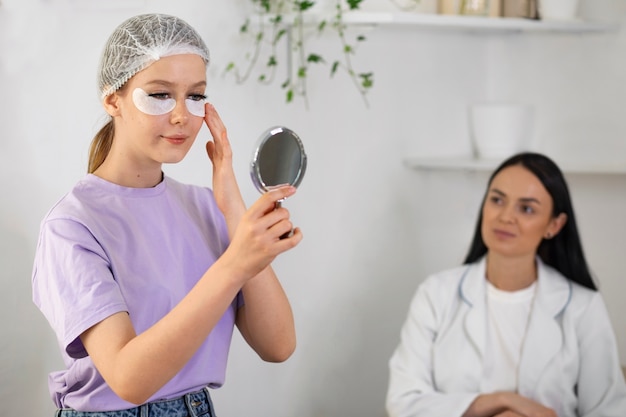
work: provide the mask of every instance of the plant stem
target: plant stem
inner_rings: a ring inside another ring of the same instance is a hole
[[[353,67],[350,54],[355,50],[347,41],[345,34],[345,24],[343,21],[343,9],[341,5],[341,0],[336,0],[336,6],[337,12],[335,16],[335,20],[334,25],[338,32],[342,48],[344,59],[344,69],[348,74],[361,96],[367,108],[369,108],[369,103],[366,96],[367,90],[368,87],[364,87],[359,81],[356,73]]]

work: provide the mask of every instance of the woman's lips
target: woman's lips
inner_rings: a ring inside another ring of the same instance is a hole
[[[163,139],[173,144],[178,145],[182,144],[186,141],[187,137],[187,136],[176,135],[174,136],[163,136]]]
[[[512,233],[504,230],[498,229],[494,229],[493,232],[498,238],[502,239],[506,239],[515,237],[515,234]]]

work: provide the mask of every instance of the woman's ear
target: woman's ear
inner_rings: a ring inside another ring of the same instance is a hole
[[[562,228],[563,228],[567,221],[567,214],[561,213],[552,219],[551,220],[546,231],[545,238],[550,239],[558,234]]]
[[[119,115],[120,111],[120,97],[117,93],[113,93],[103,98],[103,106],[108,114],[112,117]]]

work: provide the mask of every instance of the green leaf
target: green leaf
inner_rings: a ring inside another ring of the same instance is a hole
[[[318,32],[323,32],[323,31],[327,25],[327,21],[326,20],[322,20],[318,25]]]
[[[274,55],[270,56],[266,65],[269,67],[276,66],[277,66],[278,63]]]
[[[240,33],[247,33],[248,31],[250,22],[248,18],[240,28]]]
[[[309,1],[306,0],[302,1],[296,1],[295,4],[297,8],[298,11],[303,12],[309,9],[315,5],[315,1]]]
[[[360,35],[355,39],[360,42],[367,40],[366,39],[366,37],[364,35]]]
[[[264,82],[266,80],[266,76],[265,74],[261,74],[258,79],[259,82]]]
[[[348,54],[353,52],[353,50],[352,46],[348,45],[345,45],[344,48],[344,53],[347,53]]]
[[[266,13],[269,13],[271,8],[271,0],[260,0],[260,4],[263,9]]]
[[[335,61],[332,66],[330,74],[331,76],[332,77],[336,72],[339,67],[340,64],[339,61]]]
[[[272,16],[269,20],[269,22],[275,26],[279,24],[280,23],[282,19],[282,15],[274,15],[276,16]]]
[[[292,102],[293,98],[293,90],[291,89],[289,89],[286,94],[286,102],[288,103]]]
[[[227,71],[227,72],[232,70],[235,69],[235,63],[233,62],[231,62],[226,66],[225,71]]]
[[[281,85],[281,89],[282,87],[283,89],[288,87],[290,83],[290,80],[289,79],[285,80]]]
[[[373,78],[373,73],[369,72],[371,73],[362,73],[358,75],[361,79],[361,83],[362,87],[366,88],[371,88],[373,85],[373,81],[372,76]]]
[[[281,29],[276,35],[273,42],[275,44],[277,44],[281,37],[283,37],[287,32],[287,30],[285,29]]]
[[[325,62],[323,58],[320,55],[316,54],[309,54],[306,61],[310,63],[320,63]]]
[[[360,3],[363,1],[361,0],[346,0],[346,2],[348,5],[350,10],[352,10],[359,9]]]
[[[298,69],[297,76],[300,78],[305,78],[306,76],[306,67],[301,67]]]

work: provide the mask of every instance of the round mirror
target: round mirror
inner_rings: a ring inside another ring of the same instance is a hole
[[[269,129],[261,136],[255,149],[251,164],[251,177],[254,184],[259,191],[263,193],[275,187],[288,184],[297,187],[301,182],[306,169],[307,159],[302,142],[296,133],[289,129],[281,126],[277,126]]]

